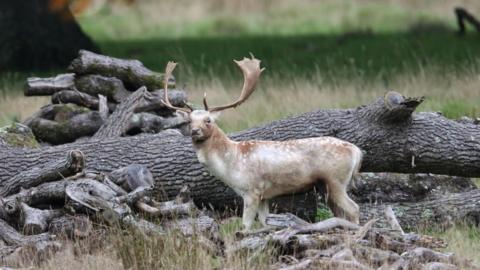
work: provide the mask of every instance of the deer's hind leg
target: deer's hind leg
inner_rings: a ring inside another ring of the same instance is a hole
[[[347,186],[339,182],[331,181],[328,183],[326,183],[327,191],[327,203],[330,208],[334,214],[334,216],[344,218],[350,221],[359,224],[359,206],[352,200],[351,200],[346,191]]]
[[[269,201],[265,199],[261,200],[258,210],[258,212],[259,220],[263,226],[267,226],[266,221],[266,219],[269,213]]]

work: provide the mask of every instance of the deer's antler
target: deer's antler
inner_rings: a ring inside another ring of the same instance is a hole
[[[215,107],[209,109],[207,103],[206,98],[205,94],[203,102],[206,110],[211,112],[224,110],[230,108],[234,108],[241,104],[252,94],[255,89],[256,84],[264,68],[260,68],[260,63],[261,61],[257,59],[251,54],[251,59],[245,58],[240,61],[234,60],[235,63],[239,66],[243,73],[244,77],[244,82],[242,90],[240,96],[237,101],[223,106]]]
[[[173,106],[170,102],[168,96],[168,82],[171,76],[171,75],[177,64],[177,63],[170,61],[167,64],[165,72],[165,76],[164,81],[165,79],[164,88],[164,98],[165,99],[161,100],[162,104],[171,109],[183,111],[189,113],[193,111],[190,107],[186,108],[182,108]]]

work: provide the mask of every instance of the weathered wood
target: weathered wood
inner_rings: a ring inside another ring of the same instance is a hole
[[[448,194],[432,199],[418,202],[400,203],[389,203],[402,228],[418,228],[418,226],[435,224],[437,226],[449,226],[460,221],[468,221],[476,224],[480,224],[480,188],[467,192],[452,194]],[[385,223],[386,221],[384,214],[386,205],[364,204],[360,204],[361,218],[361,222],[376,217]]]
[[[59,122],[57,121],[40,118],[32,119],[29,125],[38,140],[42,142],[46,142],[55,145],[72,142],[79,138],[95,134],[104,122],[98,111],[91,111],[89,112],[73,115],[70,119]]]
[[[26,235],[28,236],[23,235],[18,232],[6,222],[0,219],[0,238],[4,241],[9,245],[17,245],[36,244],[40,242],[53,240],[54,237],[47,233],[45,233],[34,235]]]
[[[132,115],[129,125],[126,129],[126,133],[130,135],[134,135],[140,133],[157,133],[163,130],[168,129],[179,129],[181,133],[186,133],[184,130],[188,129],[188,124],[187,120],[183,117],[179,116],[169,117],[164,117],[149,113],[137,113]]]
[[[474,177],[480,175],[480,140],[475,139],[480,135],[480,125],[461,123],[447,119],[437,113],[414,113],[408,118],[402,121],[394,118],[385,116],[392,112],[392,106],[404,108],[408,111],[412,110],[408,102],[398,94],[389,93],[398,99],[397,104],[387,106],[383,97],[368,105],[354,109],[338,110],[322,110],[272,122],[263,126],[232,134],[232,138],[238,140],[254,139],[271,140],[285,140],[327,135],[334,136],[356,144],[365,151],[362,167],[362,171],[384,171],[408,173],[426,172]],[[144,164],[152,172],[155,182],[154,197],[169,196],[173,198],[184,185],[190,186],[195,203],[219,208],[226,207],[236,208],[241,199],[235,193],[214,177],[198,162],[189,138],[170,132],[161,132],[154,135],[117,138],[76,143],[59,146],[46,150],[26,151],[19,149],[0,153],[0,159],[4,161],[0,166],[0,182],[25,168],[35,165],[40,166],[58,154],[70,149],[81,149],[88,158],[88,167],[101,172],[107,172],[132,163]]]
[[[162,89],[160,90],[156,90],[148,93],[150,95],[146,95],[144,103],[139,105],[135,110],[135,112],[146,112],[153,111],[157,114],[164,116],[170,116],[173,112],[167,107],[163,104],[164,96],[164,90]],[[172,90],[168,90],[168,98],[172,105],[178,107],[185,107],[187,103],[188,98],[186,92],[182,90],[170,89]]]
[[[7,196],[19,192],[21,188],[28,188],[39,185],[43,183],[57,180],[74,174],[83,170],[85,166],[85,158],[82,152],[75,150],[71,150],[62,158],[58,157],[51,160],[47,163],[41,166],[31,168],[31,169],[20,172],[15,176],[4,181],[0,182],[0,196]]]
[[[59,121],[65,121],[69,119],[75,115],[84,113],[90,111],[89,109],[73,104],[49,104],[44,106],[38,111],[33,115],[26,119],[23,123],[25,125],[30,126],[32,121],[38,118],[42,118],[50,120]]]
[[[354,201],[358,203],[377,203],[379,204],[391,202],[417,202],[421,200],[434,198],[437,196],[441,196],[447,193],[457,193],[470,191],[477,188],[473,181],[469,178],[444,175],[424,174],[407,174],[385,173],[361,173],[355,177],[355,185],[350,189],[349,194]]]
[[[48,226],[48,222],[52,219],[56,217],[62,216],[64,214],[63,210],[42,210],[33,208],[22,202],[20,204],[20,208],[22,213],[23,233],[29,235],[34,234],[38,234],[46,231]]]
[[[105,121],[109,118],[108,117],[109,113],[110,109],[109,110],[108,105],[107,99],[106,97],[100,94],[98,96],[99,101],[98,108],[98,109],[100,116],[104,122]]]
[[[123,81],[127,88],[137,89],[143,86],[146,86],[148,90],[152,90],[163,87],[164,79],[163,74],[152,71],[143,66],[141,62],[137,60],[125,60],[93,53],[85,50],[80,50],[77,58],[73,60],[67,70],[68,70],[77,74],[96,74],[108,77],[115,77]],[[176,80],[172,79],[168,82],[174,86]]]
[[[148,188],[153,186],[153,176],[146,166],[139,164],[130,164],[124,167],[119,168],[109,173],[108,176],[114,183],[122,188],[128,192],[132,191],[140,187],[148,187]]]
[[[107,77],[99,75],[93,74],[88,75],[78,76],[77,77],[74,83],[75,83],[75,87],[78,91],[97,97],[95,96],[101,95],[106,96],[109,101],[119,103],[128,97],[131,93],[125,87],[122,81],[114,77]]]
[[[117,107],[115,111],[111,114],[107,120],[98,130],[92,137],[92,139],[103,139],[113,137],[118,137],[124,135],[126,132],[135,109],[143,100],[148,90],[144,87],[141,87],[121,103]]]
[[[64,90],[74,90],[74,84],[75,74],[71,73],[66,74],[61,74],[54,77],[48,78],[42,78],[34,77],[28,78],[26,84],[24,88],[24,96],[36,96],[51,95],[57,92]]]
[[[52,95],[52,104],[72,103],[77,105],[86,107],[92,110],[99,110],[99,99],[94,96],[75,90],[62,90]],[[114,111],[117,105],[113,103],[107,103],[108,109],[110,111]]]
[[[68,184],[65,191],[68,199],[73,202],[72,207],[75,213],[97,213],[102,220],[110,224],[118,223],[127,215],[131,212],[129,207],[125,204],[120,204],[114,200],[117,196],[116,192],[114,191],[106,185],[98,181],[88,178],[84,178],[72,182]]]
[[[18,202],[22,202],[32,206],[37,206],[48,205],[50,206],[59,204],[64,203],[65,199],[65,189],[69,182],[68,180],[59,180],[61,181],[56,181],[44,183],[32,188],[26,189],[22,189],[17,193],[2,199],[0,208],[4,209],[6,213],[10,214],[14,214],[19,210],[18,207],[19,206]]]
[[[192,215],[198,210],[195,205],[191,202],[183,203],[179,204],[174,201],[169,201],[165,202],[159,203],[152,206],[142,202],[138,203],[137,206],[144,213],[153,217],[178,217]]]

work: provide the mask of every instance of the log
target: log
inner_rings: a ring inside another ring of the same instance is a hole
[[[164,96],[164,91],[162,88],[161,90],[156,90],[148,93],[151,93],[145,96],[145,102],[139,105],[135,110],[135,112],[148,112],[153,111],[157,114],[163,116],[172,116],[172,110],[165,106],[163,102]],[[187,103],[188,98],[186,92],[182,90],[171,89],[167,91],[169,100],[173,106],[180,107],[185,107]]]
[[[62,158],[52,158],[48,163],[34,167],[32,165],[31,169],[27,170],[26,171],[24,166],[19,173],[13,177],[0,182],[0,196],[7,196],[19,192],[21,188],[28,188],[39,185],[43,183],[57,180],[74,174],[83,170],[85,166],[85,158],[82,152],[75,150],[71,150]],[[8,164],[5,163],[1,163],[0,168]]]
[[[128,97],[131,93],[125,87],[122,81],[114,77],[106,77],[99,75],[93,74],[89,74],[91,75],[77,76],[75,83],[75,87],[78,91],[94,96],[102,95],[107,97],[108,100],[112,102],[119,103]]]
[[[352,199],[358,203],[377,203],[379,204],[393,202],[416,202],[427,199],[431,199],[448,193],[458,193],[470,191],[477,188],[470,178],[443,175],[425,174],[407,174],[385,173],[363,173],[355,176],[355,185],[350,189],[349,194]]]
[[[20,207],[22,212],[23,228],[23,233],[29,235],[35,234],[39,234],[47,230],[49,221],[54,218],[62,216],[64,214],[63,210],[42,210],[31,207],[24,203],[20,203]]]
[[[159,88],[163,88],[164,78],[163,74],[152,71],[143,66],[141,62],[137,60],[125,60],[98,54],[84,50],[80,50],[77,58],[72,61],[67,70],[76,74],[96,74],[108,77],[115,77],[123,81],[127,88],[137,89],[145,85],[149,91]],[[174,86],[175,80],[171,77],[168,83]]]
[[[75,115],[66,121],[59,122],[42,118],[32,119],[29,125],[38,140],[42,142],[46,142],[54,145],[63,144],[74,141],[79,138],[87,136],[92,136],[102,126],[104,122],[98,111],[94,111],[84,113]]]
[[[74,104],[49,104],[44,106],[32,116],[26,119],[23,123],[25,125],[30,126],[32,121],[38,118],[40,118],[57,121],[65,121],[71,118],[75,115],[84,113],[90,111],[86,108],[78,106]]]
[[[151,206],[142,202],[136,205],[141,211],[150,216],[155,217],[170,217],[168,218],[193,215],[197,209],[193,202],[189,202],[180,204],[178,204],[174,201],[167,201]]]
[[[40,242],[52,240],[54,237],[47,233],[43,233],[35,235],[29,235],[25,236],[16,231],[16,230],[3,220],[0,219],[0,238],[4,241],[9,245],[20,246],[18,245],[36,244]]]
[[[131,118],[128,126],[126,129],[126,134],[130,135],[134,135],[140,133],[157,133],[163,130],[168,129],[179,129],[182,134],[187,134],[186,130],[188,127],[188,121],[183,117],[178,115],[173,117],[164,117],[149,113],[134,113]]]
[[[22,202],[35,207],[46,205],[50,206],[54,206],[61,203],[64,203],[65,199],[65,189],[69,182],[68,180],[61,180],[57,181],[44,183],[32,188],[20,190],[20,192],[2,199],[0,208],[10,215],[15,213],[19,210],[18,207],[19,206],[18,202]]]
[[[99,110],[99,103],[100,105],[99,99],[94,96],[75,90],[62,90],[52,95],[52,104],[72,103],[77,105],[86,107],[92,110]],[[107,103],[108,109],[111,112],[115,110],[117,104],[111,103]]]
[[[389,203],[402,228],[414,229],[420,226],[434,224],[440,227],[447,227],[459,221],[466,221],[471,222],[477,225],[480,224],[480,188],[467,192],[452,194],[448,194],[432,199],[418,202],[398,203]],[[369,204],[360,204],[361,218],[361,222],[374,218],[380,218],[380,222],[387,223],[384,212],[387,206],[383,205]]]
[[[113,137],[117,137],[121,136],[125,134],[130,123],[135,108],[143,101],[147,91],[146,87],[141,87],[121,103],[107,120],[98,130],[92,137],[92,139],[103,139]]]
[[[36,96],[51,95],[57,92],[64,90],[70,90],[74,89],[74,84],[75,74],[71,73],[66,74],[61,74],[54,77],[48,78],[40,78],[36,77],[28,78],[24,90],[24,96]]]
[[[371,104],[354,109],[336,110],[321,110],[277,121],[231,135],[236,140],[256,139],[273,140],[283,140],[328,135],[337,137],[356,144],[364,150],[365,154],[361,170],[375,172],[427,173],[446,174],[470,177],[480,177],[480,140],[476,139],[480,133],[480,125],[450,120],[436,113],[411,113],[421,100],[405,98],[397,93],[389,93]],[[28,151],[17,149],[0,153],[0,159],[5,162],[0,166],[0,182],[11,177],[26,167],[40,166],[59,154],[72,149],[80,149],[87,156],[87,168],[107,173],[120,167],[134,163],[143,164],[152,172],[155,183],[153,195],[160,198],[165,194],[173,198],[184,185],[189,186],[195,203],[221,209],[227,207],[236,208],[241,199],[221,182],[212,176],[198,161],[189,138],[170,132],[162,132],[158,134],[97,140],[68,144],[43,150]]]

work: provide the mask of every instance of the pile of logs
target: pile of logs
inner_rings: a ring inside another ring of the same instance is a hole
[[[149,196],[154,184],[152,173],[143,165],[133,164],[105,173],[86,170],[85,156],[81,151],[71,150],[63,157],[59,157],[41,167],[35,167],[22,172],[8,180],[1,182],[0,191],[2,198],[0,206],[0,261],[2,265],[15,266],[27,262],[44,260],[65,246],[64,239],[78,240],[96,236],[106,226],[118,226],[137,231],[147,236],[164,236],[171,230],[177,230],[186,237],[194,236],[205,249],[220,256],[228,256],[233,253],[249,252],[252,256],[268,249],[274,249],[276,261],[272,269],[426,269],[475,269],[471,263],[450,253],[444,253],[434,250],[447,246],[441,239],[404,232],[390,207],[386,208],[385,215],[390,228],[376,226],[377,220],[373,219],[360,226],[339,218],[332,218],[316,223],[309,223],[292,214],[270,214],[267,219],[268,226],[257,231],[236,233],[236,240],[225,247],[224,242],[219,235],[217,222],[204,211],[199,210],[192,201],[188,190],[185,186],[173,200],[160,202]],[[154,219],[160,222],[153,222],[148,219]]]
[[[126,114],[120,130],[114,131],[124,135],[134,135],[140,133],[156,133],[167,128],[184,128],[184,119],[178,117],[161,103],[163,96],[164,78],[162,74],[151,71],[145,67],[137,60],[125,60],[96,54],[85,50],[81,50],[78,57],[72,61],[67,71],[72,73],[63,74],[50,78],[28,78],[24,92],[25,96],[40,96],[51,95],[51,104],[44,106],[35,114],[26,120],[24,124],[30,127],[38,141],[48,145],[57,145],[75,141],[93,136],[100,137],[108,131],[101,127],[106,124],[109,113],[113,115]],[[187,97],[184,91],[172,89],[169,93],[170,101],[176,106],[182,107],[186,105]],[[124,103],[129,103],[128,105],[133,111],[119,112],[120,109],[126,107]],[[175,80],[171,78],[168,82],[171,88],[175,86]],[[131,94],[139,89],[143,90],[136,97]],[[121,119],[111,119],[117,121]]]
[[[218,238],[218,224],[194,205],[189,196],[188,190],[184,188],[173,201],[158,202],[149,196],[153,183],[152,173],[142,165],[134,164],[118,169],[106,174],[85,170],[85,157],[81,151],[68,151],[66,156],[53,160],[45,166],[32,168],[21,173],[7,181],[3,182],[0,191],[1,200],[0,205],[0,265],[14,266],[44,260],[63,247],[65,243],[62,239],[81,239],[89,237],[98,232],[98,224],[119,226],[132,229],[146,235],[164,235],[170,229],[179,230],[186,238],[196,233],[203,237],[202,242],[208,247],[214,246]],[[159,219],[162,223],[153,223],[147,218]]]
[[[267,218],[267,223],[270,227],[247,233],[237,233],[238,241],[228,248],[227,253],[249,252],[251,259],[262,251],[268,251],[278,255],[278,261],[270,269],[296,270],[307,269],[357,269],[361,270],[374,269],[406,270],[411,269],[479,269],[469,261],[461,259],[451,253],[443,253],[435,249],[442,249],[446,245],[442,239],[413,233],[405,233],[398,224],[391,209],[387,209],[387,213],[390,217],[390,228],[377,228],[375,218],[361,226],[339,218],[332,218],[314,224],[308,223],[291,214],[275,215],[271,214]]]

